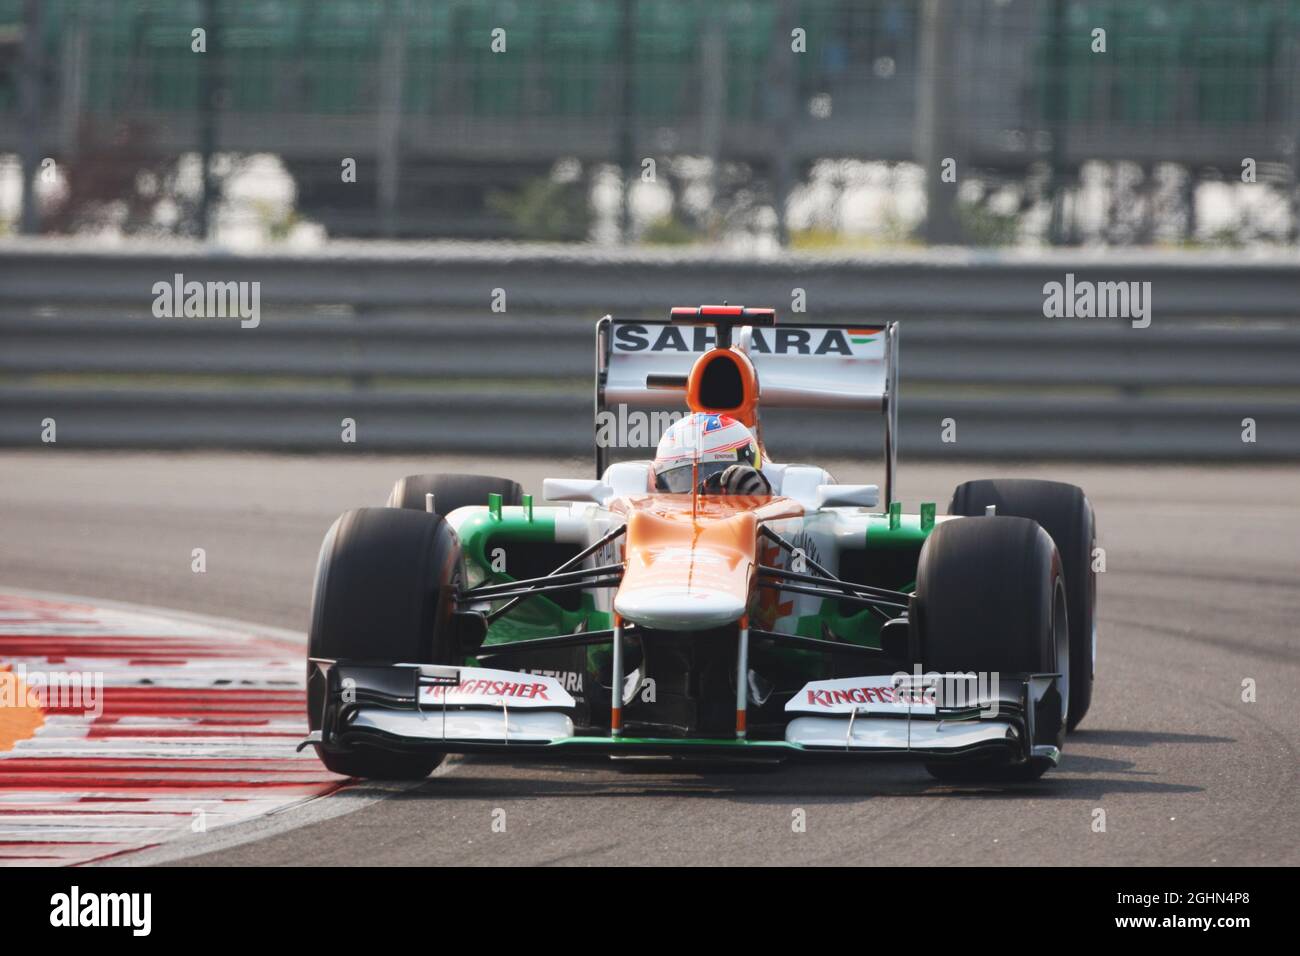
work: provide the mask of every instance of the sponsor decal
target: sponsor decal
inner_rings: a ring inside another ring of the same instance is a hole
[[[786,704],[786,710],[809,713],[848,714],[853,712],[933,715],[936,711],[935,687],[931,685],[913,685],[901,686],[894,676],[884,675],[810,682]]]
[[[462,667],[459,673],[459,684],[421,685],[419,696],[420,704],[459,706],[556,707],[574,707],[573,698],[559,680],[552,676],[484,668]]]
[[[880,704],[935,705],[934,688],[925,688],[918,691],[909,691],[884,685],[865,685],[863,686],[832,688],[805,688],[806,702],[811,705],[829,708],[842,703],[864,705],[876,703]]]
[[[646,548],[653,562],[666,562],[679,565],[684,568],[707,566],[712,567],[731,567],[733,562],[722,554],[702,548],[698,549],[685,547]]]
[[[603,566],[622,561],[622,543],[621,539],[617,539],[607,543],[598,550],[594,557],[596,566]]]
[[[1000,672],[922,672],[918,663],[911,674],[904,671],[897,672],[891,677],[895,687],[909,685],[914,687],[925,686],[934,691],[939,707],[958,709],[978,709],[982,718],[994,718],[999,714]]]
[[[454,687],[437,686],[430,688],[433,699],[439,699],[445,694],[478,697],[508,697],[547,700],[547,689],[545,683],[493,680],[478,678],[462,682]]]
[[[645,562],[633,581],[623,584],[628,592],[659,593],[663,600],[679,600],[689,598],[708,600],[714,593],[732,594],[744,581],[737,582],[734,573],[735,563],[724,555],[706,548],[664,547],[643,549],[642,554]]]
[[[805,530],[800,530],[788,539],[797,552],[801,552],[804,557],[818,564],[822,563],[820,551],[816,540],[811,533]],[[785,553],[782,549],[781,555],[785,558]],[[793,570],[807,570],[797,568]]]
[[[997,673],[928,672],[924,674],[909,674],[901,671],[892,675],[862,677],[810,682],[786,704],[786,711],[846,715],[855,711],[860,714],[885,713],[920,715],[936,715],[938,707],[958,709],[978,709],[981,718],[997,717],[999,710],[999,677]]]
[[[523,673],[553,678],[568,692],[581,694],[583,691],[583,676],[580,672],[527,668],[522,668]]]
[[[782,592],[775,589],[764,588],[759,590],[756,605],[751,613],[753,626],[763,630],[773,630],[777,621],[793,612],[794,604],[793,600],[780,601]],[[758,541],[757,550],[760,564],[775,567],[784,567],[784,553],[780,546],[765,540]]]
[[[854,346],[873,345],[882,330],[877,328],[851,329],[829,329],[788,327],[753,328],[750,349],[753,354],[822,356],[826,355],[852,357],[860,353]],[[613,350],[624,353],[702,353],[713,347],[716,341],[715,331],[710,325],[687,328],[675,326],[648,326],[635,323],[616,323],[614,329]]]

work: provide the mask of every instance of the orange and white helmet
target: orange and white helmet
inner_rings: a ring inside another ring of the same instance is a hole
[[[693,491],[693,482],[704,483],[707,479],[732,465],[743,464],[758,469],[762,464],[760,447],[752,432],[741,422],[727,415],[692,413],[677,421],[665,431],[658,445],[652,471],[653,490],[671,493],[687,493]]]

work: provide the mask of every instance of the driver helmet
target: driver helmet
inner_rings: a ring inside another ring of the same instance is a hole
[[[665,431],[658,445],[652,469],[653,490],[668,493],[691,493],[693,480],[703,485],[706,480],[733,465],[740,464],[760,469],[762,464],[761,451],[753,433],[741,422],[729,415],[698,413],[689,414],[673,424]]]

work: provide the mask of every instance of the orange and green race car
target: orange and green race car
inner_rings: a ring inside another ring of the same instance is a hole
[[[596,327],[596,478],[547,478],[540,503],[511,479],[471,475],[413,475],[398,480],[385,507],[349,510],[326,533],[316,573],[307,667],[310,744],[332,771],[361,777],[419,778],[450,753],[492,753],[522,759],[571,753],[743,760],[917,758],[940,779],[1032,779],[1058,763],[1065,737],[1089,709],[1095,660],[1094,516],[1087,498],[1075,485],[1035,480],[974,480],[958,486],[944,517],[929,502],[904,515],[895,486],[898,326],[778,325],[774,310],[725,305],[673,309],[667,322],[602,318]],[[773,407],[868,410],[884,414],[884,486],[841,484],[820,466],[773,462],[763,447],[760,412]],[[610,461],[609,425],[636,409],[681,405],[653,460]]]

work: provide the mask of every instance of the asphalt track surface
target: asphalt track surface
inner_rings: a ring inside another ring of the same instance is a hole
[[[899,480],[906,509],[934,499],[943,510],[956,482],[973,476],[1035,476],[1078,482],[1094,500],[1108,569],[1099,582],[1099,681],[1089,718],[1068,741],[1063,765],[1038,783],[1004,788],[947,786],[933,782],[918,765],[887,763],[749,770],[614,765],[596,762],[515,765],[481,758],[454,759],[419,786],[355,785],[264,822],[218,828],[184,846],[194,864],[857,864],[871,866],[966,864],[1300,864],[1300,803],[1296,799],[1300,712],[1300,471],[1294,467],[903,464]],[[313,568],[321,536],[338,511],[381,503],[395,477],[426,470],[511,474],[536,494],[545,475],[587,475],[586,462],[209,454],[86,454],[50,449],[0,453],[0,587],[29,588],[221,615],[302,631],[306,626]],[[872,467],[831,465],[841,480],[874,480]],[[191,572],[191,552],[206,549],[207,573]],[[1241,700],[1245,680],[1255,682],[1256,702]]]

